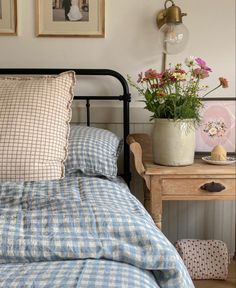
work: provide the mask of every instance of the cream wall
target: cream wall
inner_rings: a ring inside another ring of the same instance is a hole
[[[106,0],[106,37],[98,39],[72,38],[35,37],[35,0],[18,0],[19,36],[0,36],[0,67],[61,67],[84,68],[106,68],[115,69],[125,76],[129,73],[134,79],[139,71],[152,67],[159,69],[161,64],[161,54],[158,42],[158,32],[155,22],[156,13],[164,7],[164,1],[150,0]],[[197,0],[176,0],[176,5],[180,6],[183,12],[187,12],[188,16],[183,19],[190,32],[190,40],[188,46],[182,55],[168,57],[167,62],[179,59],[181,60],[190,55],[199,56],[205,59],[214,72],[208,82],[213,87],[217,85],[219,76],[224,76],[229,79],[230,88],[226,90],[218,89],[216,93],[210,96],[235,96],[235,0]],[[142,105],[135,100],[140,99],[132,89],[133,99],[132,106]]]

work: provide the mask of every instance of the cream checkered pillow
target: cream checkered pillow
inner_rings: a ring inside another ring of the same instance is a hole
[[[68,71],[57,76],[21,77],[0,77],[0,181],[33,181],[59,179],[64,176],[64,162],[66,158],[69,132],[69,124],[71,117],[71,105],[73,98],[73,86],[75,82],[75,75],[73,71]]]

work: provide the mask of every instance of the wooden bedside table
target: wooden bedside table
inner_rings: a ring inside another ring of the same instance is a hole
[[[134,156],[135,167],[137,171],[144,180],[145,184],[144,197],[144,205],[145,207],[152,217],[156,225],[161,229],[162,221],[162,201],[175,200],[235,200],[236,192],[235,193],[236,173],[235,165],[226,165],[224,166],[208,164],[200,159],[195,159],[194,165],[178,167],[171,167],[158,165],[153,163],[152,150],[152,143],[150,137],[146,134],[130,134],[127,139],[127,141]],[[210,192],[203,189],[203,187],[206,183],[210,183],[210,187],[215,189],[215,183],[221,183],[225,188],[220,192]]]

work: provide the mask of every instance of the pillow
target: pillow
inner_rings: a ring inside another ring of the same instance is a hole
[[[73,86],[75,82],[75,74],[72,70],[56,76],[22,77],[0,77],[0,181],[34,181],[59,179],[64,176],[64,164],[67,154],[68,138],[70,129],[69,124],[71,117],[71,105],[73,98]]]
[[[68,157],[65,163],[66,173],[68,175],[78,171],[80,171],[87,175],[92,176],[104,176],[110,178],[115,178],[117,175],[117,159],[122,149],[122,141],[113,133],[107,130],[98,128],[81,126],[72,126],[71,129],[69,140]]]

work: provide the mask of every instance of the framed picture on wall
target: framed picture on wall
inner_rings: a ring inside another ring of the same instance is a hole
[[[17,35],[17,0],[0,0],[0,35]]]
[[[105,0],[36,0],[36,14],[37,19],[36,28],[36,32],[37,36],[74,37],[104,37],[105,33]]]
[[[223,146],[228,153],[236,154],[235,153],[235,110],[236,98],[205,98],[201,118],[202,118],[201,123],[196,132],[196,150],[197,154],[211,152],[215,145],[219,144]]]

